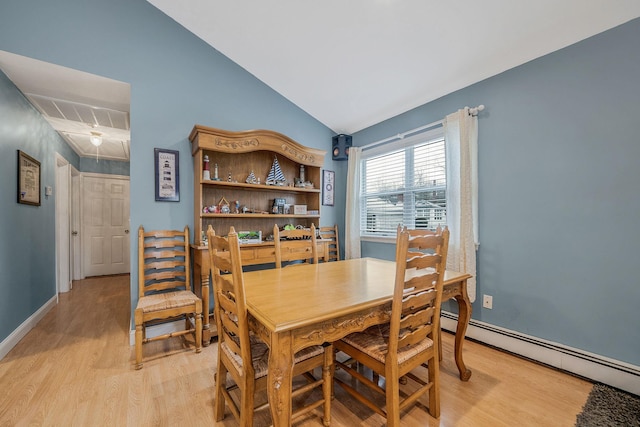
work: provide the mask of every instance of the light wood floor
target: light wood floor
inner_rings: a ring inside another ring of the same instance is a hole
[[[61,295],[60,302],[0,363],[0,426],[205,426],[216,425],[213,419],[213,385],[217,345],[211,345],[198,354],[181,338],[161,341],[144,346],[145,364],[140,372],[133,369],[133,348],[129,344],[129,276],[103,277],[77,282],[71,292]],[[441,368],[441,416],[439,420],[431,419],[422,403],[403,414],[403,425],[410,426],[572,426],[592,387],[591,383],[469,341],[465,345],[465,361],[473,373],[469,383],[460,382],[452,356],[453,336],[445,333],[443,337],[444,358]],[[384,419],[365,408],[336,387],[336,398],[332,403],[332,426],[384,426]],[[299,426],[322,426],[316,413],[295,424]],[[270,424],[269,411],[260,411],[256,417],[256,425]],[[229,412],[221,426],[237,426]]]

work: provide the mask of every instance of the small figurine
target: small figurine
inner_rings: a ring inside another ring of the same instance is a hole
[[[218,174],[218,165],[219,164],[215,163],[214,168],[214,176],[213,180],[218,181],[220,180]]]
[[[232,178],[231,173],[230,171],[228,174],[228,182],[232,182]]]
[[[205,155],[203,161],[204,161],[203,174],[203,180],[210,180],[209,160],[209,159],[208,155]]]

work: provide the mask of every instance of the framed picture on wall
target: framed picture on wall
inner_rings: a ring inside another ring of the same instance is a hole
[[[19,150],[17,150],[18,156],[17,178],[18,183],[17,196],[17,203],[39,206],[41,205],[40,191],[41,189],[41,163],[25,153]]]
[[[154,153],[155,185],[155,201],[180,201],[179,186],[179,151],[171,150],[155,148]]]
[[[322,204],[329,206],[334,206],[335,177],[335,171],[323,170],[322,197]]]

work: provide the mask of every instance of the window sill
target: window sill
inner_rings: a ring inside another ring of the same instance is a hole
[[[386,243],[391,244],[395,244],[397,238],[389,236],[384,237],[380,236],[381,237],[369,236],[361,236],[360,240],[363,241],[367,242]]]

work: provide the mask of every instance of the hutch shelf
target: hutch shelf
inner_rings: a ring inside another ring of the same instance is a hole
[[[209,274],[210,268],[207,248],[204,242],[207,228],[210,224],[218,235],[227,235],[231,226],[237,231],[258,231],[262,233],[263,242],[241,245],[243,261],[246,265],[270,263],[274,258],[274,242],[266,240],[272,233],[275,224],[281,227],[287,224],[309,227],[312,223],[320,227],[321,185],[321,169],[326,151],[306,147],[280,133],[267,130],[257,130],[236,132],[195,125],[190,135],[194,168],[194,237],[192,247],[194,267],[194,284],[197,292],[205,304],[209,304]],[[264,185],[276,159],[285,181],[282,185]],[[209,323],[209,311],[205,310],[203,343],[208,343],[211,337],[215,335],[215,325]],[[289,207],[288,212],[284,209],[278,213],[271,213],[275,199]],[[304,181],[309,183],[304,187],[295,187],[295,178],[301,178],[301,167],[304,167]],[[318,248],[320,257],[325,257],[327,243],[320,240]],[[294,205],[305,205],[307,214],[294,214]],[[205,155],[208,160],[208,180],[205,173]],[[217,209],[224,204],[228,204],[229,212]],[[246,183],[248,177],[254,177],[254,183]]]

